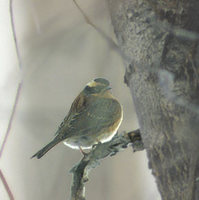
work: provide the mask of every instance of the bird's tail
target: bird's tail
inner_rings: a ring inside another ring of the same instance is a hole
[[[32,158],[37,157],[39,159],[44,155],[52,148],[61,141],[60,139],[56,138],[44,147],[31,157]]]

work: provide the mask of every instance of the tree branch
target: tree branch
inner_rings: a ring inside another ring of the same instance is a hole
[[[70,170],[73,174],[73,181],[71,189],[71,200],[85,200],[85,184],[88,180],[89,171],[99,165],[99,160],[100,160],[110,155],[111,156],[115,155],[117,153],[125,148],[127,148],[128,144],[132,144],[132,145],[134,152],[143,150],[144,148],[141,138],[140,133],[140,129],[133,131],[126,133],[118,135],[119,134],[115,135],[111,141],[104,143],[99,143],[95,146],[93,148],[88,154],[85,154],[81,161]]]

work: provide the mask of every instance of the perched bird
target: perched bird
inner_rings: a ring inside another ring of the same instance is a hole
[[[53,140],[43,148],[31,157],[40,158],[56,145],[62,141],[68,146],[75,149],[88,149],[99,142],[105,142],[111,140],[116,133],[122,121],[123,115],[122,107],[121,106],[117,99],[113,97],[110,91],[109,82],[108,80],[101,78],[97,78],[87,84],[85,88],[80,93],[73,102],[68,114],[60,125]]]

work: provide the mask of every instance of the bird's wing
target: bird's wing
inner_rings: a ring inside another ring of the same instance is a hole
[[[56,133],[54,134],[57,135],[61,133],[61,130],[68,130],[68,128],[70,125],[70,123],[75,117],[77,115],[82,111],[80,110],[83,110],[86,105],[87,100],[86,96],[84,96],[81,92],[75,99],[72,104],[70,109],[68,113],[60,125]]]
[[[84,136],[97,133],[101,130],[112,125],[113,124],[121,117],[121,107],[119,103],[116,99],[105,98],[91,97],[87,98],[89,99],[85,99],[84,98],[85,102],[82,100],[76,100],[72,105],[68,115],[65,120],[64,119],[63,126],[68,130],[65,132],[67,136],[72,135],[75,133],[76,137],[78,135]],[[81,101],[81,105],[80,107],[80,103]]]

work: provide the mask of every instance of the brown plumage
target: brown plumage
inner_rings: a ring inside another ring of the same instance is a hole
[[[95,144],[99,142],[104,142],[109,140],[113,137],[120,125],[122,120],[122,108],[120,104],[112,95],[110,91],[109,82],[105,79],[99,78],[87,84],[83,91],[78,95],[72,104],[68,114],[63,121],[59,127],[55,137],[51,142],[42,149],[32,156],[32,158],[35,157],[40,158],[59,142],[64,141],[64,144],[73,148],[80,149],[78,148],[84,149],[91,148]]]

